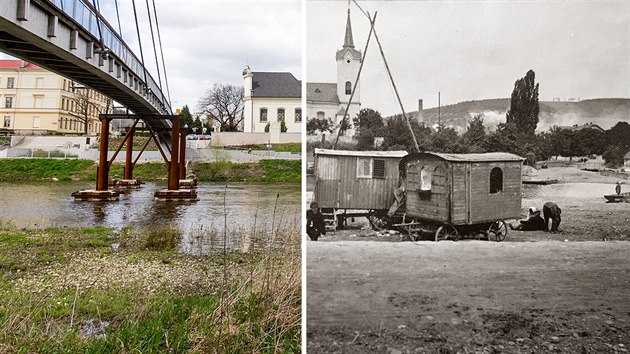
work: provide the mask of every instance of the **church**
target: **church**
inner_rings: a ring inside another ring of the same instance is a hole
[[[348,122],[352,124],[352,120],[358,113],[360,109],[360,81],[353,87],[361,64],[362,54],[359,50],[356,50],[353,41],[350,13],[350,9],[348,9],[344,41],[342,48],[336,52],[337,72],[337,82],[333,83],[325,83],[307,82],[307,119],[313,119],[330,118],[334,124],[335,132],[343,118],[344,113],[352,95],[352,99],[348,109]],[[347,137],[354,135],[354,130],[353,126],[344,133]]]

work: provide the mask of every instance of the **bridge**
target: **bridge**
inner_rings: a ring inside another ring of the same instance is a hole
[[[102,15],[97,7],[98,1],[80,0],[1,0],[0,5],[0,50],[9,54],[50,70],[96,90],[110,97],[130,110],[132,115],[101,115],[101,154],[97,176],[96,190],[78,199],[118,199],[118,192],[108,189],[108,171],[112,161],[107,160],[109,125],[111,118],[134,119],[134,128],[139,121],[145,122],[169,167],[169,177],[168,190],[177,191],[185,171],[179,171],[181,166],[185,169],[185,132],[179,128],[179,116],[173,115],[169,100],[164,93],[158,66],[158,83],[151,75],[145,65],[140,37],[140,60],[133,52],[122,37]],[[116,152],[126,143],[129,157],[133,136],[133,128]],[[135,162],[127,161],[125,168],[125,179],[129,179]],[[185,193],[175,192],[167,195],[185,200]],[[157,25],[157,14],[154,7],[155,20]],[[134,1],[134,14],[137,18]],[[180,148],[182,140],[184,145]]]

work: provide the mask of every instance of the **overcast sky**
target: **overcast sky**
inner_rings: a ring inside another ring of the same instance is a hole
[[[179,108],[187,104],[193,111],[199,99],[214,83],[243,85],[242,71],[247,63],[255,71],[290,71],[296,78],[301,79],[302,55],[302,9],[300,0],[228,0],[224,1],[210,0],[155,0],[173,108]],[[136,4],[146,65],[157,82],[158,80],[147,14],[146,1],[138,0]],[[132,4],[132,0],[118,0],[123,38],[140,58]],[[99,0],[101,11],[111,25],[118,29],[114,0]]]
[[[373,15],[377,10],[376,29],[406,111],[416,111],[418,98],[424,99],[424,108],[437,106],[439,90],[442,105],[471,100],[510,97],[515,82],[530,69],[535,70],[541,100],[577,98],[630,98],[629,18],[630,14],[630,1],[359,1],[358,5]],[[335,53],[343,44],[348,2],[343,0],[321,1],[308,0],[306,4],[307,20],[307,65],[306,80],[310,82],[336,82]],[[371,38],[361,78],[361,106],[377,109],[384,115],[401,113],[388,79],[376,42]],[[369,31],[369,22],[356,5],[351,4],[351,15],[355,48],[363,51]]]

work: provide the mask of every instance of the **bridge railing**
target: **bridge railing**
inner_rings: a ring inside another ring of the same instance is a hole
[[[66,14],[80,25],[96,39],[102,41],[103,45],[111,51],[122,62],[140,79],[144,79],[146,73],[146,84],[147,88],[157,95],[165,108],[170,112],[170,105],[165,98],[159,86],[137,57],[120,36],[106,20],[96,12],[93,6],[84,0],[49,0],[57,9]]]

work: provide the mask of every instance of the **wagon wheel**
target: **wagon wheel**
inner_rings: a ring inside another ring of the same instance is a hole
[[[388,228],[389,220],[386,214],[381,214],[373,212],[371,212],[367,217],[369,222],[372,227],[373,231],[380,231],[384,230]]]
[[[435,240],[436,242],[442,240],[449,240],[456,241],[460,238],[457,231],[453,226],[449,225],[443,225],[445,226],[441,226],[436,230],[435,235]]]
[[[507,236],[508,232],[508,228],[506,223],[503,221],[496,221],[491,224],[488,230],[488,240],[490,240],[494,238],[495,241],[499,242],[504,241]]]

